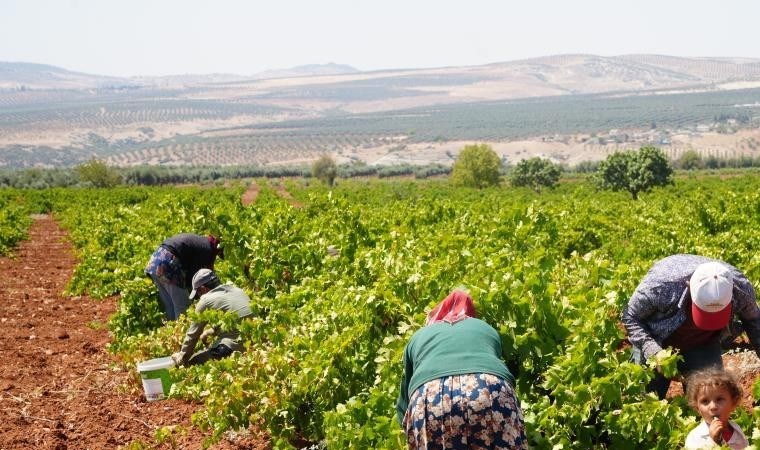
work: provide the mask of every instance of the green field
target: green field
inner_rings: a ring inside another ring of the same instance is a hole
[[[277,448],[289,448],[296,437],[332,448],[402,449],[404,440],[394,416],[403,347],[433,305],[458,285],[468,288],[483,319],[499,330],[508,365],[514,372],[532,449],[677,449],[698,417],[680,397],[662,402],[642,390],[652,371],[629,363],[617,317],[651,262],[672,253],[696,253],[725,260],[744,271],[757,288],[760,280],[760,184],[756,175],[720,176],[704,175],[678,178],[675,185],[644,194],[636,202],[626,193],[597,192],[584,180],[561,184],[556,190],[541,193],[504,187],[476,190],[451,188],[445,180],[417,182],[345,181],[332,190],[292,180],[286,187],[303,206],[292,207],[263,179],[257,202],[244,207],[239,200],[245,186],[219,187],[82,189],[2,192],[11,202],[33,194],[33,204],[47,204],[70,233],[82,259],[68,290],[73,294],[85,292],[97,297],[120,293],[120,306],[110,325],[115,340],[111,347],[127,364],[176,351],[189,318],[163,325],[155,288],[141,273],[151,253],[165,236],[184,231],[217,234],[226,244],[226,259],[216,267],[222,279],[233,281],[251,295],[255,317],[242,330],[248,351],[230,359],[173,371],[178,380],[172,395],[200,400],[204,409],[193,418],[196,425],[221,433],[256,423],[269,431]],[[760,433],[760,415],[740,412],[736,418],[748,437]],[[326,254],[328,244],[341,250],[337,259]]]

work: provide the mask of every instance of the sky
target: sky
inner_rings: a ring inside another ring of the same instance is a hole
[[[0,0],[0,61],[50,64],[78,72],[116,76],[229,73],[243,75],[310,64],[343,63],[361,70],[371,70],[476,65],[569,53],[581,53],[605,56],[644,53],[691,57],[739,57],[760,58],[760,0],[587,0],[373,0]]]

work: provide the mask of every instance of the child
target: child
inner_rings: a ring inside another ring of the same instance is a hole
[[[736,380],[730,373],[718,368],[709,368],[695,373],[689,377],[687,384],[687,397],[689,404],[699,412],[703,420],[687,437],[685,445],[686,449],[709,449],[725,445],[732,449],[737,450],[743,449],[749,445],[748,440],[735,422],[729,420],[729,417],[741,400],[742,391]]]

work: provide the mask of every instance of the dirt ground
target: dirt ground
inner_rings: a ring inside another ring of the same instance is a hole
[[[252,180],[246,191],[245,191],[241,197],[241,203],[246,206],[247,206],[255,202],[258,196],[260,189],[258,183],[254,180]]]
[[[755,353],[747,348],[747,343],[737,343],[737,348],[723,355],[723,361],[725,369],[732,372],[737,378],[742,388],[743,392],[741,404],[746,410],[751,412],[753,407],[754,399],[752,392],[754,383],[760,376],[760,360]],[[666,397],[670,398],[676,395],[683,395],[683,388],[681,382],[672,382]]]
[[[110,338],[106,326],[109,315],[115,310],[116,298],[94,300],[87,297],[67,297],[62,294],[76,264],[74,253],[66,234],[50,216],[37,216],[30,232],[30,239],[22,243],[13,256],[0,258],[0,271],[3,275],[0,294],[0,386],[0,450],[34,449],[47,450],[102,449],[151,448],[199,449],[205,435],[191,426],[190,417],[201,405],[176,400],[146,401],[135,371],[119,369],[113,356],[104,349]],[[220,450],[243,449],[267,449],[271,447],[266,437],[259,433],[245,432],[228,437],[211,448]],[[156,443],[155,432],[159,427],[174,427],[170,438],[162,444]]]

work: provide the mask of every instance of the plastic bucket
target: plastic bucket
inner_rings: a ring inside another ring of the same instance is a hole
[[[163,399],[168,395],[171,388],[172,382],[169,375],[169,368],[175,365],[171,357],[162,357],[141,362],[137,364],[137,369],[141,376],[144,391],[147,401],[151,401]]]

